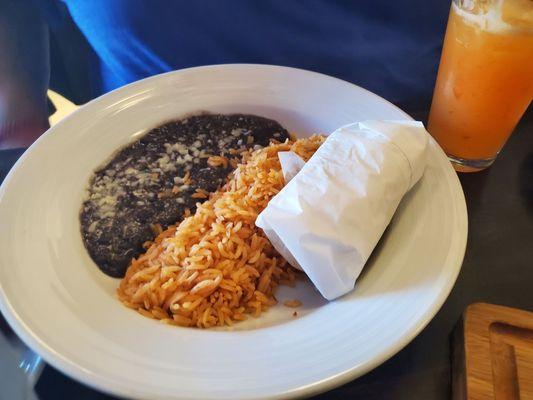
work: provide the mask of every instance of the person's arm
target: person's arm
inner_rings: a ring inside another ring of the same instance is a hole
[[[40,13],[31,0],[0,0],[0,149],[27,147],[41,135],[48,127],[48,118],[46,93],[50,76],[48,29]]]

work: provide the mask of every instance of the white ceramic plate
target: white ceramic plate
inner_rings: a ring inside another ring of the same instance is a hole
[[[275,119],[297,135],[329,132],[346,123],[368,119],[408,119],[408,115],[381,98],[352,84],[315,73],[282,67],[251,65],[227,65],[187,69],[149,78],[127,86],[92,101],[52,128],[23,155],[1,186],[0,197],[0,309],[24,341],[43,356],[46,361],[67,374],[96,388],[127,397],[159,399],[204,399],[285,398],[315,394],[354,379],[385,361],[412,340],[438,311],[455,282],[464,255],[467,233],[466,207],[458,179],[441,149],[432,141],[428,168],[422,180],[403,200],[389,228],[352,293],[327,304],[307,282],[294,289],[281,288],[278,299],[299,298],[305,303],[297,318],[292,316],[293,310],[279,305],[259,318],[237,325],[234,331],[205,331],[169,326],[150,320],[124,307],[114,296],[118,281],[102,274],[89,258],[82,243],[78,219],[84,188],[92,171],[119,148],[161,123],[197,111],[253,113]]]

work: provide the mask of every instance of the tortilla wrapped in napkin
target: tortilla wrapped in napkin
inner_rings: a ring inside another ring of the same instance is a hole
[[[326,299],[332,300],[352,290],[357,279],[370,255],[393,216],[403,196],[413,187],[423,174],[426,166],[426,151],[428,144],[428,135],[422,123],[413,121],[365,121],[344,126],[332,133],[305,165],[296,155],[280,155],[280,159],[286,179],[292,177],[257,218],[256,225],[262,228],[278,252],[294,267],[303,270]],[[302,168],[295,175],[294,168]]]

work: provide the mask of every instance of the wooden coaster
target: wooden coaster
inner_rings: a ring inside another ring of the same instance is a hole
[[[507,307],[481,303],[477,303],[469,306],[464,314],[462,322],[454,332],[452,373],[453,377],[452,391],[454,400],[533,400],[533,313]]]

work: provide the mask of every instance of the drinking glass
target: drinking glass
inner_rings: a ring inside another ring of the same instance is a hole
[[[456,170],[464,172],[480,171],[491,165],[533,99],[533,0],[454,0],[451,7],[428,124],[428,130],[445,151]]]

